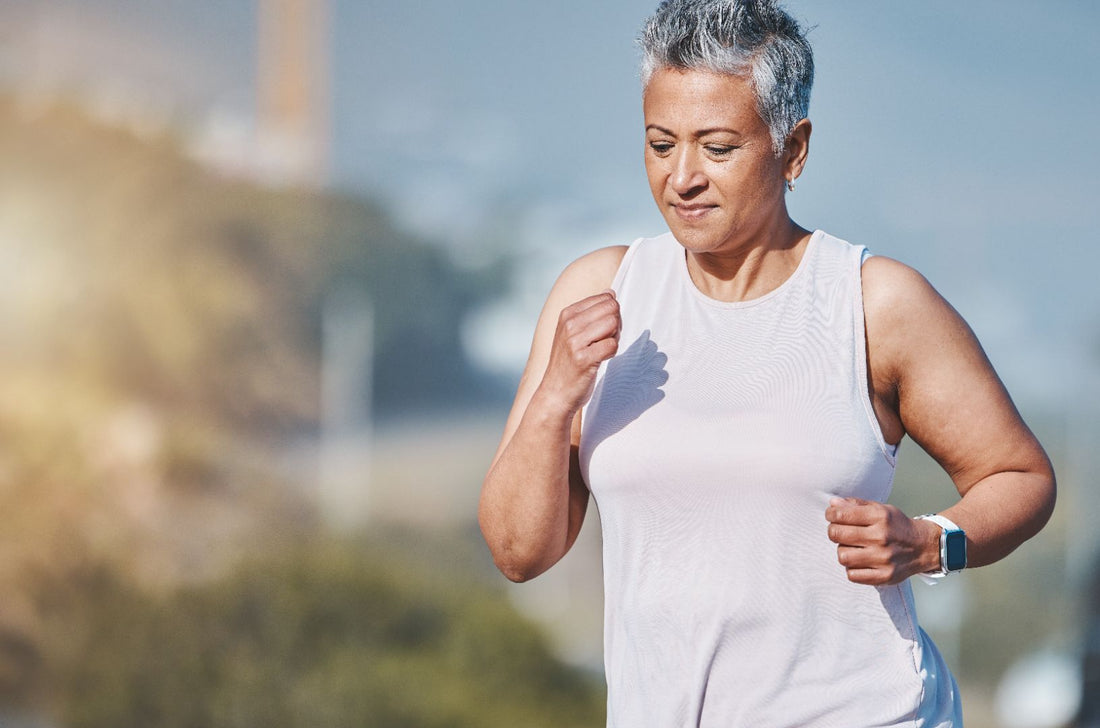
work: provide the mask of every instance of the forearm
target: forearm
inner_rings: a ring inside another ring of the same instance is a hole
[[[558,561],[569,547],[571,513],[569,476],[572,421],[574,414],[538,389],[528,405],[517,429],[484,480],[479,508],[479,520],[482,532],[498,567],[512,581],[522,581],[537,576]]]
[[[997,473],[985,478],[968,488],[960,501],[941,512],[966,532],[968,566],[974,567],[991,564],[1005,557],[1028,539],[1034,536],[1049,521],[1055,502],[1055,481],[1053,472],[1048,463],[1029,471],[1013,471]]]
[[[940,547],[941,528],[931,520],[911,518],[892,505],[854,498],[833,498],[826,512],[829,539],[837,544],[837,557],[852,582],[874,585],[896,584],[916,574],[937,571],[941,568]],[[1024,471],[1004,471],[985,477],[965,490],[959,502],[940,513],[966,531],[968,566],[982,566],[1001,559],[1039,531],[1051,516],[1055,497],[1054,476],[1044,456],[1041,466]]]

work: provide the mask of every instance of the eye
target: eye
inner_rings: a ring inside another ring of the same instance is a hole
[[[732,145],[709,144],[704,147],[707,152],[713,156],[720,157],[727,156],[739,147]]]
[[[657,156],[666,156],[671,150],[673,146],[672,142],[662,141],[649,141],[649,146]]]

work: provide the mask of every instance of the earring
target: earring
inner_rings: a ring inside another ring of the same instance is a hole
[[[795,185],[793,179],[789,179],[786,181],[786,185],[788,190],[793,192],[795,188]]]

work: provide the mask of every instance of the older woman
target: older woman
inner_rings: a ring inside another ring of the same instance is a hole
[[[549,294],[499,450],[484,482],[479,517],[498,568],[512,581],[531,579],[558,562],[576,539],[591,492],[599,506],[603,529],[608,726],[960,726],[958,689],[935,647],[916,623],[909,577],[933,578],[999,560],[1043,527],[1054,505],[1054,477],[1046,454],[1020,417],[969,327],[920,275],[906,266],[790,220],[784,198],[806,165],[812,124],[806,119],[814,66],[810,48],[796,21],[767,0],[665,0],[642,32],[646,171],[669,234],[592,252],[567,266]],[[962,498],[940,514],[912,518],[886,503],[892,483],[897,445],[906,433],[934,457],[953,479]]]

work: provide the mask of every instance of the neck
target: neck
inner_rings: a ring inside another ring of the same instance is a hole
[[[810,231],[803,228],[784,215],[782,219],[756,233],[748,243],[733,250],[704,252],[699,253],[687,251],[687,267],[692,280],[702,293],[713,299],[731,302],[751,300],[767,294],[787,280],[797,267],[810,237]]]

